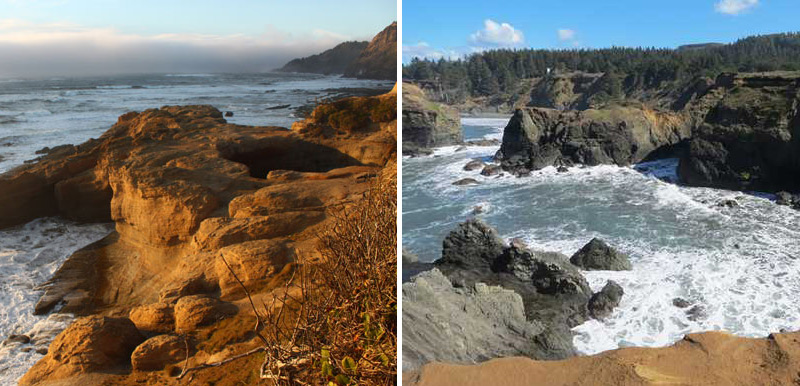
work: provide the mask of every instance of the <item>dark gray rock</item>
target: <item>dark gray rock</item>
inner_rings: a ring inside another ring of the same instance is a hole
[[[617,251],[598,238],[594,238],[570,258],[570,262],[575,265],[586,270],[608,270],[619,271],[632,269],[631,264],[627,255]]]
[[[547,331],[541,323],[526,319],[522,297],[513,291],[480,283],[457,289],[439,270],[435,269],[416,276],[410,283],[403,284],[403,341],[402,350],[404,371],[417,369],[427,362],[436,361],[471,364],[499,357],[522,356],[538,359],[549,359],[574,355],[570,335],[555,335]]]
[[[482,169],[487,165],[482,161],[480,160],[473,160],[469,162],[464,166],[463,170],[468,171],[472,171]]]
[[[492,263],[496,257],[502,254],[505,245],[495,229],[489,226],[480,219],[472,219],[458,225],[456,229],[450,232],[443,242],[442,257],[434,263],[440,265],[448,265],[462,268],[479,269],[489,272]]]
[[[480,174],[484,176],[492,176],[499,175],[501,174],[503,170],[501,166],[499,165],[495,165],[491,164],[493,165],[488,165],[484,167]]]
[[[454,108],[434,102],[429,100],[422,89],[413,84],[403,83],[402,133],[403,155],[413,148],[420,148],[425,149],[449,145],[461,144],[464,140],[458,111]]]
[[[2,345],[5,346],[16,343],[19,344],[27,344],[31,342],[31,340],[29,336],[25,335],[10,335],[3,343]]]
[[[615,308],[618,306],[624,294],[622,287],[617,283],[611,280],[609,280],[600,292],[594,294],[590,299],[588,305],[590,315],[595,319],[602,320],[610,316]]]
[[[476,185],[480,184],[480,182],[472,178],[465,178],[454,182],[453,185],[457,186]]]
[[[682,298],[674,298],[672,302],[672,303],[675,307],[682,308],[686,308],[690,306],[691,302]]]

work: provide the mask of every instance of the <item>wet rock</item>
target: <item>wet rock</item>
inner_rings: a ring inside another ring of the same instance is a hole
[[[576,266],[586,270],[606,270],[619,271],[632,269],[628,256],[615,250],[603,241],[597,238],[594,238],[570,258],[570,262]]]
[[[482,146],[480,147],[496,146],[500,144],[500,141],[496,139],[480,139],[478,140],[474,140],[466,141],[465,144],[469,146]]]
[[[720,201],[717,205],[718,207],[733,208],[738,207],[740,206],[738,202],[736,200],[732,199],[727,199]]]
[[[691,304],[692,303],[687,300],[679,297],[672,300],[672,304],[676,307],[681,308],[686,308],[690,306]]]
[[[473,160],[469,162],[463,167],[463,170],[468,171],[472,171],[482,169],[487,165],[482,161],[480,160]]]
[[[478,185],[481,183],[480,182],[472,178],[464,178],[453,183],[453,185],[458,186],[474,185]]]
[[[609,280],[600,292],[595,293],[590,299],[588,305],[589,311],[593,318],[600,320],[602,320],[610,316],[615,308],[618,306],[624,294],[622,287],[617,283],[615,281]]]
[[[524,280],[530,280],[539,293],[552,295],[557,294],[584,294],[591,295],[592,292],[586,280],[574,266],[570,264],[564,255],[554,252],[533,252],[520,242],[516,241],[500,255],[494,263],[493,268],[497,271],[510,273]]]
[[[454,150],[456,151],[454,152],[462,152],[467,150],[467,147],[465,146],[460,146]]]
[[[77,374],[108,369],[129,363],[131,353],[144,339],[134,324],[128,318],[116,318],[101,316],[91,316],[84,318],[78,319],[56,337],[50,347],[48,354],[31,368],[20,381],[20,385],[33,385],[44,379],[53,380],[65,378]]]
[[[503,169],[500,165],[486,165],[482,170],[480,174],[484,176],[492,176],[499,175],[501,174]]]
[[[234,113],[230,111],[228,111],[224,113],[225,117],[233,117],[234,115]]]
[[[182,338],[176,335],[161,335],[150,338],[135,348],[131,356],[131,363],[134,370],[145,371],[162,370],[166,365],[178,362],[185,359],[186,353],[186,344]]]
[[[29,336],[25,335],[10,335],[8,338],[3,341],[2,345],[5,346],[13,344],[26,344],[30,343],[31,340]]]
[[[175,327],[177,332],[185,332],[192,331],[201,326],[207,325],[236,314],[238,310],[235,305],[228,303],[222,302],[217,299],[201,295],[194,295],[184,297],[178,300],[174,308]]]
[[[569,168],[565,166],[560,166],[557,168],[557,172],[560,173],[565,173],[569,171]]]
[[[694,321],[705,319],[707,315],[705,308],[701,305],[695,305],[686,311],[686,315],[687,315],[689,320]]]

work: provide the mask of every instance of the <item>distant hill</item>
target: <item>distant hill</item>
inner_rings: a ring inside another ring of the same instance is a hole
[[[363,79],[376,79],[395,80],[397,68],[397,23],[394,22],[373,38],[373,39],[359,57],[345,70],[344,75],[348,77],[353,77]]]
[[[349,65],[360,56],[369,43],[365,41],[361,42],[353,41],[342,43],[330,49],[318,54],[302,58],[294,59],[276,71],[285,72],[296,72],[326,74],[343,74]]]

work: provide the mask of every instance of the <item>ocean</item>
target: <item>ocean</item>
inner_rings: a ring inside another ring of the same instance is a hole
[[[425,261],[432,261],[440,257],[444,237],[459,223],[474,215],[474,207],[481,207],[481,217],[506,239],[519,237],[535,249],[561,252],[569,257],[594,237],[598,237],[631,256],[632,272],[584,272],[593,290],[599,291],[608,279],[617,281],[625,291],[621,304],[606,321],[592,320],[574,328],[574,344],[581,354],[592,354],[627,346],[659,347],[671,344],[691,332],[723,330],[742,336],[763,337],[772,332],[800,329],[800,304],[796,300],[800,285],[800,212],[774,203],[773,195],[681,186],[669,181],[677,181],[677,159],[668,159],[626,167],[611,166],[573,167],[563,174],[551,167],[534,172],[528,177],[483,177],[476,171],[464,171],[463,166],[473,158],[491,159],[500,146],[471,147],[458,152],[456,146],[437,148],[432,156],[403,159],[403,246]],[[463,118],[465,139],[500,138],[507,119]],[[482,184],[474,186],[453,186],[453,182],[466,177],[477,179]],[[688,301],[690,306],[682,309],[672,304],[676,297]],[[739,206],[729,207],[719,204],[726,200],[735,200]]]
[[[0,79],[0,174],[37,157],[36,150],[66,144],[77,144],[99,136],[113,125],[121,114],[169,105],[208,104],[235,114],[225,119],[234,124],[289,127],[299,118],[295,109],[322,100],[360,93],[367,89],[391,90],[394,82],[349,79],[336,76],[305,74],[264,73],[260,74],[182,74],[136,75],[96,78]],[[0,342],[12,335],[28,335],[31,343],[0,343],[0,386],[14,383],[40,358],[56,334],[73,321],[70,315],[32,316],[32,310],[40,294],[36,287],[44,283],[71,253],[109,234],[113,229],[113,224],[78,224],[58,218],[45,218],[17,227],[0,231]]]

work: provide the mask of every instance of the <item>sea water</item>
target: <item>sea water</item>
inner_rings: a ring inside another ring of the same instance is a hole
[[[594,237],[598,237],[630,256],[633,270],[621,272],[596,271],[584,273],[594,291],[599,291],[608,279],[618,282],[626,292],[620,305],[608,320],[587,322],[574,328],[574,344],[581,354],[591,354],[626,346],[666,346],[678,340],[688,333],[715,330],[725,330],[741,336],[762,337],[774,332],[800,329],[800,304],[795,300],[800,287],[800,212],[774,203],[772,195],[680,186],[670,181],[677,181],[677,160],[669,159],[627,167],[609,166],[573,167],[563,174],[550,167],[533,173],[528,177],[483,177],[476,171],[464,171],[463,166],[472,159],[490,160],[499,147],[469,147],[465,150],[453,146],[436,149],[433,156],[403,159],[403,247],[419,255],[422,261],[433,261],[441,255],[443,237],[459,223],[470,217],[480,216],[505,238],[523,238],[533,249],[557,251],[569,257]],[[507,119],[466,119],[462,120],[466,139],[500,138]],[[463,178],[475,178],[481,185],[453,186],[453,182]],[[672,303],[677,298],[687,301],[689,306],[681,309]],[[735,200],[738,205],[731,208],[722,204],[727,200]]]
[[[298,119],[296,108],[345,94],[350,90],[366,88],[391,90],[393,82],[348,79],[336,76],[305,74],[264,73],[260,74],[184,74],[134,75],[99,78],[0,79],[0,174],[37,157],[36,151],[45,147],[81,143],[91,138],[97,138],[114,124],[119,116],[127,112],[170,105],[210,104],[224,112],[229,111],[235,114],[226,121],[235,124],[288,127]],[[55,335],[72,321],[72,316],[55,314],[38,316],[32,314],[35,303],[41,294],[36,288],[47,280],[71,253],[108,235],[113,229],[113,224],[96,224],[82,225],[56,218],[46,218],[13,228],[0,231],[0,342],[6,341],[7,336],[25,334],[33,340],[28,344],[0,344],[0,385],[14,384],[42,355]]]

